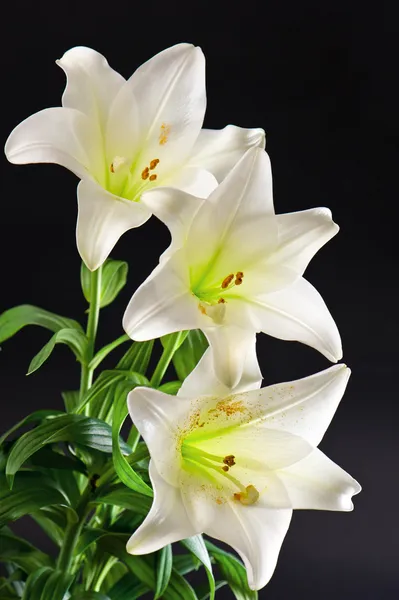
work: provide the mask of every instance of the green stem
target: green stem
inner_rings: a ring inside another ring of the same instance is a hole
[[[101,280],[102,268],[101,266],[95,271],[91,272],[90,301],[89,311],[86,335],[87,335],[88,343],[86,353],[86,360],[82,366],[80,390],[80,399],[82,399],[84,395],[91,386],[94,368],[90,364],[93,358],[97,330],[99,318],[101,291]]]
[[[170,334],[166,345],[156,368],[154,372],[150,381],[151,386],[157,388],[160,384],[172,359],[174,354],[181,344],[182,344],[188,333],[187,331],[182,331],[174,334]]]
[[[77,522],[69,522],[65,531],[65,535],[64,539],[57,562],[57,569],[58,569],[66,573],[71,571],[73,555],[74,551],[83,527],[87,516],[90,510],[89,504],[92,494],[92,487],[90,482],[83,493],[75,510],[78,516]]]

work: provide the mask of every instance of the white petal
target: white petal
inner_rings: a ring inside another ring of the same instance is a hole
[[[262,128],[247,129],[228,124],[224,129],[218,130],[202,129],[192,151],[189,161],[190,165],[202,167],[212,172],[220,183],[228,173],[242,157],[249,148],[257,147],[265,149],[265,132]]]
[[[122,234],[132,228],[142,225],[151,215],[148,209],[140,203],[131,202],[115,196],[108,192],[91,180],[82,180],[78,188],[78,218],[76,235],[78,250],[87,267],[92,271],[98,268],[105,260]]]
[[[274,213],[272,197],[272,186],[270,162],[266,153],[259,149],[252,149],[247,152],[241,160],[201,207],[195,217],[187,238],[187,254],[192,273],[193,280],[202,279],[206,258],[214,263],[212,272],[208,274],[209,280],[223,278],[231,272],[239,269],[243,271],[273,249],[277,241],[277,224]],[[217,260],[213,259],[217,254]]]
[[[256,335],[253,331],[234,326],[224,325],[219,327],[207,328],[202,328],[211,346],[214,365],[214,372],[217,378],[229,389],[233,390],[247,381],[257,381],[261,380],[261,374],[256,355],[255,347],[256,343]],[[245,368],[249,369],[247,373],[243,372]]]
[[[305,439],[313,446],[318,446],[333,417],[346,388],[351,371],[344,364],[339,364],[311,376],[298,380],[274,385],[263,388],[257,393],[252,392],[247,395],[247,404],[254,410],[259,404],[260,398],[262,402],[262,426],[292,433]]]
[[[260,388],[262,377],[256,354],[255,338],[252,343],[249,343],[243,366],[241,377],[234,389],[229,388],[216,377],[213,353],[211,348],[207,349],[196,367],[188,376],[184,381],[177,395],[189,397],[195,397],[203,395],[210,395],[223,397],[230,393],[238,393],[242,391],[247,391]]]
[[[189,290],[188,269],[184,262],[181,251],[177,251],[171,257],[160,264],[134,294],[125,312],[123,319],[123,326],[127,334],[135,340],[142,341],[157,338],[173,332],[200,328],[200,320],[202,316],[198,307],[198,302]]]
[[[32,115],[18,125],[11,133],[6,143],[5,152],[9,161],[15,164],[40,163],[55,163],[65,167],[73,172],[79,177],[87,177],[88,173],[97,172],[100,158],[98,151],[98,137],[96,131],[86,116],[76,110],[63,108],[48,108]]]
[[[172,239],[172,243],[166,252],[169,254],[183,245],[186,239],[187,233],[192,222],[202,203],[202,199],[179,190],[166,187],[160,187],[147,192],[142,195],[141,202],[147,206],[155,216],[161,220],[169,229]],[[161,256],[165,257],[165,254]]]
[[[205,81],[205,59],[200,49],[188,44],[178,44],[158,54],[141,66],[121,89],[111,109],[107,130],[107,142],[108,152],[123,156],[130,156],[125,144],[131,139],[132,149],[140,148],[136,166],[139,175],[152,159],[159,159],[156,173],[160,182],[175,168],[183,164],[197,138],[202,125],[206,104]],[[119,148],[123,148],[123,155]],[[131,109],[133,103],[135,108]]]
[[[201,168],[191,167],[183,167],[181,170],[174,174],[163,183],[163,185],[169,185],[199,198],[208,198],[211,193],[217,188],[218,183],[214,175],[209,171]]]
[[[288,267],[298,274],[302,275],[309,262],[319,249],[338,233],[339,229],[338,225],[333,222],[330,209],[325,208],[317,208],[288,214],[277,215],[278,227],[278,234],[279,244],[272,256],[268,259],[267,264],[271,266],[275,264],[279,269],[281,265]]]
[[[173,397],[160,391],[144,387],[138,387],[129,393],[127,401],[130,417],[144,439],[149,449],[152,458],[160,475],[171,484],[178,483],[179,454],[177,432],[181,422],[185,420],[191,411],[191,402],[186,398],[180,397]]]
[[[234,502],[226,503],[219,506],[215,503],[205,533],[233,547],[239,554],[244,562],[247,572],[248,582],[251,589],[258,590],[266,585],[274,572],[281,546],[288,529],[293,511],[289,509],[268,509],[262,505],[262,496],[256,505],[244,506]]]
[[[104,129],[111,103],[125,82],[124,78],[110,67],[104,56],[92,49],[85,47],[74,47],[65,53],[57,63],[65,72],[67,76],[67,85],[62,100],[64,107],[76,109],[85,114],[89,118],[97,122],[102,130]]]
[[[284,484],[294,509],[310,509],[344,511],[349,511],[353,509],[351,497],[361,491],[360,485],[347,473],[316,448],[312,453],[302,460],[289,467],[276,472],[279,478]]]
[[[127,544],[127,552],[134,554],[145,554],[154,552],[168,544],[190,537],[199,533],[194,528],[186,512],[185,507],[182,501],[180,490],[166,483],[156,470],[153,461],[150,461],[149,473],[152,483],[154,491],[154,500],[151,508],[145,520],[130,538]]]
[[[279,291],[249,300],[254,318],[254,323],[257,319],[256,329],[280,339],[287,340],[295,340],[306,344],[316,349],[327,357],[330,361],[336,362],[342,358],[342,348],[340,336],[336,325],[328,309],[319,293],[307,280],[300,278],[291,285]]]

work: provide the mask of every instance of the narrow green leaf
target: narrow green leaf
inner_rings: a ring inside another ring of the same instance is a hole
[[[205,567],[208,579],[210,591],[210,600],[214,600],[215,594],[215,582],[212,570],[212,566],[208,551],[205,545],[202,535],[197,535],[181,541],[182,545],[184,545]]]
[[[199,330],[191,330],[188,334],[183,343],[175,353],[172,360],[177,374],[180,380],[183,381],[188,376],[198,363],[203,354],[208,347],[208,343],[203,333]]]
[[[126,573],[108,592],[109,596],[111,600],[136,600],[145,594],[149,591],[148,587],[141,583],[137,583],[137,578],[131,573]]]
[[[62,397],[64,401],[65,408],[67,412],[73,412],[75,408],[79,403],[79,390],[74,390],[72,391],[65,391],[61,393]]]
[[[128,390],[125,385],[120,385],[115,395],[115,399],[113,419],[112,429],[113,449],[113,461],[116,472],[123,483],[133,490],[150,497],[154,496],[152,490],[132,468],[127,460],[122,454],[119,443],[119,436],[121,428],[127,416],[128,410],[126,400]]]
[[[31,573],[27,579],[22,597],[22,600],[41,600],[41,593],[46,582],[49,577],[53,572],[53,569],[46,567],[42,567],[36,571]]]
[[[145,517],[148,513],[152,502],[150,498],[139,493],[135,492],[123,485],[106,493],[97,496],[96,500],[102,503],[121,507],[138,513]]]
[[[131,341],[128,335],[125,334],[120,337],[102,348],[98,351],[91,361],[89,365],[90,368],[93,369],[97,368],[98,366],[104,359],[107,355],[120,345],[128,341]]]
[[[173,381],[165,383],[158,387],[158,390],[170,395],[176,395],[180,388],[182,384],[182,382],[178,380],[174,381]]]
[[[83,362],[87,345],[87,337],[82,331],[70,328],[68,329],[65,328],[58,331],[52,337],[32,360],[28,369],[27,375],[31,374],[40,368],[44,362],[48,359],[54,348],[57,343],[62,343],[68,345],[74,353],[78,361]]]
[[[178,572],[182,575],[185,575],[193,571],[197,571],[201,567],[201,563],[194,555],[190,554],[175,554],[173,557],[173,566],[177,572]]]
[[[52,566],[53,562],[51,558],[46,554],[37,549],[25,540],[14,535],[7,528],[3,528],[0,532],[0,560],[6,563],[11,562],[15,564],[21,569],[27,573],[35,571],[44,566]]]
[[[168,600],[180,600],[184,597],[184,600],[199,600],[193,588],[184,577],[177,572],[178,571],[173,570],[169,585],[163,597]]]
[[[111,600],[110,597],[102,593],[94,591],[87,591],[85,592],[74,594],[71,596],[70,600]]]
[[[37,466],[54,469],[74,471],[87,475],[87,470],[83,462],[76,458],[62,454],[47,447],[44,447],[36,452],[30,459],[30,464]]]
[[[9,490],[3,476],[0,477],[0,527],[10,521],[14,521],[25,515],[36,511],[41,508],[52,505],[65,505],[68,501],[61,492],[51,485],[50,479],[37,473],[28,473],[21,473],[17,479],[13,491]]]
[[[151,340],[143,342],[134,342],[121,359],[117,365],[117,369],[131,371],[142,374],[146,373],[153,349],[154,340]]]
[[[125,262],[111,259],[107,259],[103,265],[102,270],[101,284],[100,301],[100,309],[112,303],[126,283],[128,270],[128,264]],[[81,284],[83,293],[86,300],[90,303],[91,291],[91,282],[90,271],[82,261],[81,270]]]
[[[156,583],[154,598],[156,600],[162,597],[169,584],[170,579],[172,572],[173,560],[173,556],[171,544],[169,544],[163,548],[156,553],[155,563]]]
[[[81,444],[100,451],[108,453],[112,451],[112,432],[110,426],[102,421],[81,415],[74,414],[64,415],[60,416],[43,423],[36,428],[22,435],[19,439],[13,446],[8,458],[6,469],[7,478],[11,487],[14,475],[29,457],[49,443],[66,442]],[[130,449],[122,443],[124,452],[128,453]]]
[[[208,550],[215,560],[223,577],[228,583],[236,599],[237,600],[257,600],[258,596],[257,592],[250,589],[248,585],[246,570],[240,560],[233,555],[221,549],[207,540],[205,543]]]
[[[79,538],[78,542],[75,549],[75,555],[77,556],[85,551],[90,545],[106,535],[110,533],[109,532],[99,528],[95,528],[85,527]]]
[[[36,422],[60,416],[65,414],[64,412],[56,410],[39,410],[32,413],[23,419],[7,431],[0,439],[0,446],[3,444],[4,440],[8,438],[12,433],[25,425],[29,423]]]
[[[207,589],[208,586],[205,584],[198,584],[200,585],[196,586],[196,590],[199,600],[209,600],[210,598],[210,593]],[[227,581],[221,580],[215,582],[215,592],[227,585]]]
[[[103,371],[93,385],[84,396],[81,402],[76,409],[76,413],[80,413],[86,405],[95,399],[105,390],[116,383],[124,381],[131,383],[131,390],[136,385],[148,385],[148,381],[144,376],[137,373],[124,370],[107,370]]]
[[[35,325],[43,327],[55,333],[64,328],[70,329],[70,328],[83,331],[82,327],[77,321],[64,317],[55,314],[35,306],[29,305],[21,305],[3,312],[0,316],[0,342],[4,341],[16,334],[19,330],[28,325]]]

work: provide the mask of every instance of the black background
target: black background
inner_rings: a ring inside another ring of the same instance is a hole
[[[54,61],[73,45],[88,45],[103,53],[113,67],[128,78],[134,69],[157,52],[182,40],[202,46],[207,60],[208,107],[204,126],[218,129],[229,123],[265,129],[273,168],[276,212],[287,212],[322,205],[330,207],[342,231],[315,257],[305,274],[324,297],[341,331],[345,362],[354,370],[347,393],[320,448],[364,485],[353,513],[296,512],[271,583],[260,593],[260,599],[281,600],[291,597],[313,599],[394,599],[399,591],[398,560],[398,387],[395,379],[397,360],[397,187],[394,171],[398,163],[398,21],[394,1],[373,3],[328,1],[198,2],[115,0],[109,3],[8,2],[3,8],[0,42],[1,83],[0,139],[4,141],[13,127],[28,115],[46,107],[59,105],[65,77]],[[79,284],[80,260],[75,248],[76,177],[55,165],[13,166],[3,158],[1,162],[1,278],[0,311],[20,303],[31,303],[74,318],[83,319],[85,307]],[[59,390],[78,387],[78,366],[65,348],[60,346],[40,372],[25,378],[28,363],[49,337],[48,332],[31,327],[3,345],[0,357],[1,418],[3,430],[36,408],[62,407]],[[121,334],[121,315],[132,293],[154,267],[169,238],[166,229],[154,218],[141,228],[124,234],[111,256],[127,260],[132,268],[128,284],[116,303],[102,312],[99,342],[105,343]],[[283,342],[261,336],[257,345],[266,384],[300,377],[330,366],[319,353],[300,344]],[[45,549],[52,548],[28,519],[16,525]],[[221,589],[218,598],[230,597],[229,592]]]

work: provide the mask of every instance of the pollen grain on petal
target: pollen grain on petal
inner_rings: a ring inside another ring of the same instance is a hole
[[[169,124],[162,123],[161,127],[160,128],[159,143],[160,145],[164,145],[167,143],[170,133],[171,128]]]

